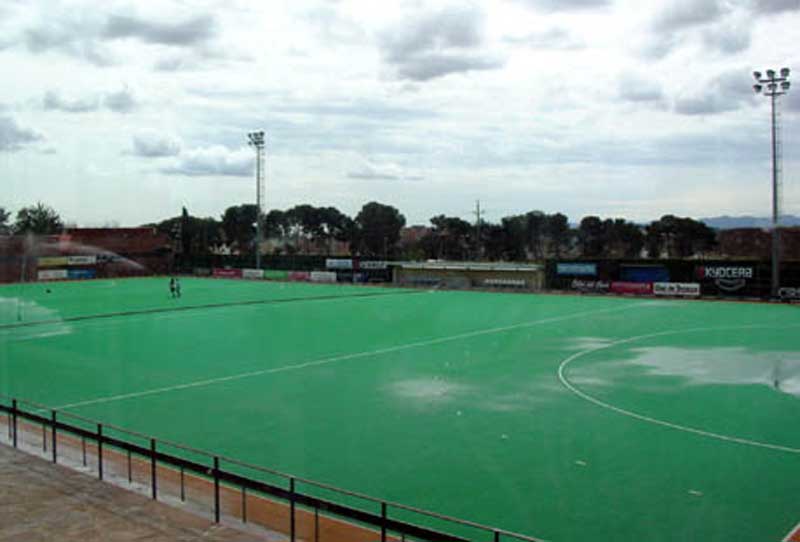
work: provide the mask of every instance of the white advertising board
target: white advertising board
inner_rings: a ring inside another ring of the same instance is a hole
[[[242,269],[242,278],[249,279],[264,279],[264,271],[257,269]]]
[[[653,285],[653,293],[658,296],[696,297],[700,295],[700,283],[687,283],[665,282],[655,282]]]
[[[65,269],[53,269],[51,270],[39,270],[37,276],[39,280],[53,280],[66,279],[68,276],[68,271]]]
[[[332,272],[313,271],[310,275],[310,281],[314,282],[335,283],[337,279],[336,273]]]

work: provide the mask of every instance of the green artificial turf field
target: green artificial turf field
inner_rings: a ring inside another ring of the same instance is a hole
[[[0,393],[26,399],[147,434],[391,500],[559,542],[585,541],[780,540],[800,521],[800,313],[794,306],[627,298],[502,294],[200,279],[183,279],[183,298],[170,299],[165,278],[0,286]]]

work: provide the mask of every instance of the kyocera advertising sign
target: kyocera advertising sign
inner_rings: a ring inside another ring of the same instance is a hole
[[[731,265],[708,265],[696,267],[696,278],[707,286],[713,284],[720,293],[735,294],[741,294],[753,281],[755,277],[755,271],[753,266]]]

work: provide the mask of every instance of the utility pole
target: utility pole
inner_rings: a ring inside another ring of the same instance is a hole
[[[771,107],[771,139],[772,161],[772,245],[771,258],[772,262],[771,293],[773,298],[779,297],[780,283],[780,252],[779,211],[779,164],[780,160],[779,141],[776,112],[776,98],[787,93],[790,87],[789,77],[790,69],[785,67],[781,69],[779,77],[773,69],[766,70],[766,77],[762,77],[761,72],[756,71],[752,74],[757,83],[753,85],[754,92],[770,97]]]

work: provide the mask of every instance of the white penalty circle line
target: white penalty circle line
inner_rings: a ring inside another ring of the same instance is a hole
[[[511,325],[468,332],[368,351],[340,355],[286,366],[259,370],[153,389],[86,400],[57,406],[54,410],[61,410],[142,397],[181,390],[208,386],[216,384],[265,375],[297,370],[349,360],[392,353],[409,349],[428,346],[475,337],[530,327],[604,313],[622,311],[634,308],[647,306],[648,302],[638,302],[610,308],[579,312],[561,316],[529,321]]]
[[[566,378],[565,371],[568,365],[577,359],[598,351],[645,339],[684,333],[694,333],[706,331],[718,331],[748,329],[786,329],[800,327],[800,325],[779,326],[759,325],[743,325],[740,326],[703,327],[657,332],[630,337],[580,351],[563,360],[559,365],[557,375],[562,385],[579,397],[602,408],[645,422],[705,437],[738,444],[795,454],[800,454],[800,448],[796,448],[717,433],[689,426],[682,425],[642,414],[613,405],[595,397],[579,389]]]

